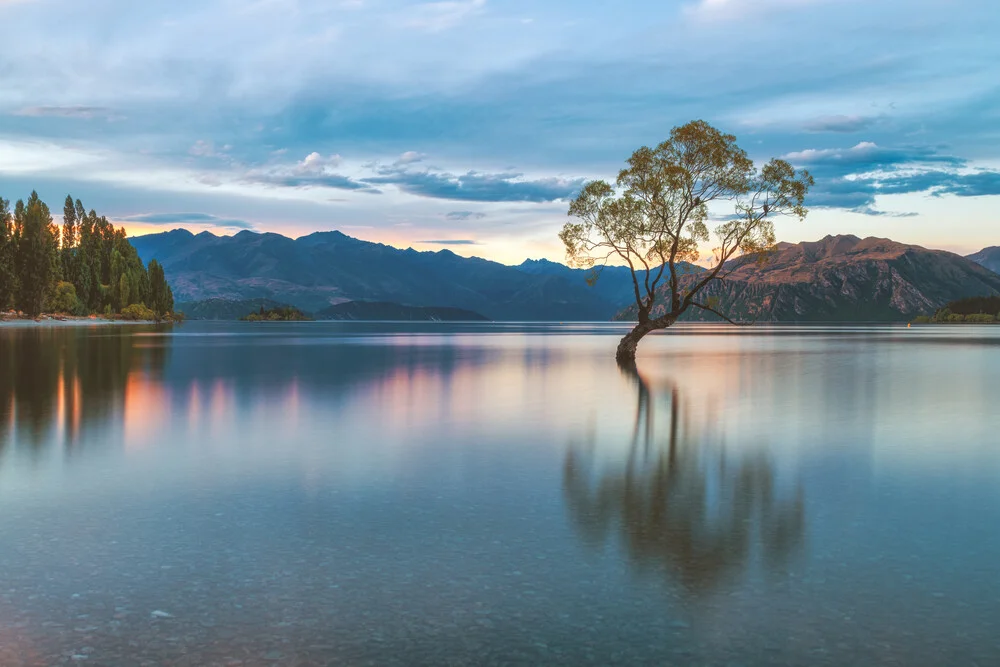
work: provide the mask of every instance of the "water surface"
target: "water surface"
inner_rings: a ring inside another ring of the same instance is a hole
[[[866,328],[682,326],[644,341],[636,375],[621,372],[612,361],[618,325],[225,324],[190,323],[172,330],[146,327],[0,328],[0,665],[362,665],[558,664],[757,665],[1000,665],[1000,329],[987,327]]]

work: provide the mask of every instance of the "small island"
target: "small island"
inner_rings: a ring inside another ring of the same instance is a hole
[[[1000,323],[1000,296],[966,298],[951,302],[930,316],[920,316],[913,320],[912,324],[995,324]]]
[[[252,312],[240,318],[241,321],[254,322],[298,321],[312,321],[312,318],[300,310],[292,306],[281,306],[265,309],[263,304],[257,312]]]

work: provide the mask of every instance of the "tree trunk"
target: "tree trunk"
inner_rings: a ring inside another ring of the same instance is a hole
[[[618,346],[616,354],[616,360],[620,367],[634,367],[635,363],[637,347],[640,340],[649,333],[655,330],[664,329],[672,325],[677,320],[661,318],[656,320],[652,320],[640,323],[631,331],[622,338]]]

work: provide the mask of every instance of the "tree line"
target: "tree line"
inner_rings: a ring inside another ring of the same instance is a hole
[[[145,266],[122,228],[115,229],[113,224],[93,210],[87,212],[80,200],[66,196],[61,227],[54,222],[49,208],[33,191],[27,201],[19,200],[11,207],[9,200],[0,197],[0,311],[12,308],[34,317],[43,312],[65,313],[75,315],[102,314],[106,316],[120,315],[128,319],[164,319],[173,317],[173,295],[161,265],[154,259]]]

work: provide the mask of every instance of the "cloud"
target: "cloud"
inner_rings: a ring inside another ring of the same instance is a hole
[[[324,173],[328,168],[337,167],[342,163],[342,159],[340,155],[336,154],[324,157],[318,152],[312,152],[303,159],[297,166],[297,170],[303,173]]]
[[[206,225],[215,227],[253,230],[254,226],[248,222],[236,219],[225,219],[214,215],[202,213],[154,213],[152,214],[142,214],[121,218],[120,221],[159,225],[187,224]]]
[[[855,133],[870,128],[877,120],[872,117],[843,115],[834,115],[817,118],[804,124],[804,129],[809,132],[820,133]]]
[[[299,188],[320,187],[335,189],[366,192],[373,194],[381,194],[380,190],[366,183],[355,180],[348,176],[337,174],[304,175],[273,173],[249,173],[242,179],[247,182],[270,186]]]
[[[362,191],[373,194],[380,194],[381,191],[367,183],[361,182],[343,174],[337,173],[332,169],[341,165],[343,161],[339,153],[324,157],[319,152],[311,152],[303,160],[291,165],[277,165],[249,170],[241,177],[244,181],[268,186],[302,188],[319,187],[352,191]]]
[[[474,220],[472,219],[478,220],[487,217],[485,213],[468,211],[455,211],[445,214],[446,219],[459,221]]]
[[[469,239],[445,239],[441,240],[429,240],[417,241],[417,243],[421,244],[445,246],[460,246],[479,245],[479,242]]]
[[[425,171],[413,171],[393,167],[378,169],[378,176],[360,179],[366,183],[381,185],[393,185],[406,193],[424,197],[461,201],[494,202],[548,202],[568,199],[576,195],[585,183],[585,179],[567,179],[555,177],[527,180],[523,180],[523,174],[515,172],[497,173],[484,173],[473,171],[458,175],[444,172]]]
[[[910,164],[942,163],[957,166],[965,164],[965,160],[956,157],[938,154],[934,148],[926,147],[883,148],[873,142],[863,141],[852,147],[845,149],[834,148],[830,149],[808,149],[786,154],[784,158],[796,166],[809,167],[839,167],[851,170],[862,168],[870,169]]]
[[[760,12],[807,6],[811,4],[817,4],[822,0],[698,0],[695,4],[688,5],[685,9],[687,14],[695,18],[707,20],[732,20],[744,17],[751,12]]]
[[[424,154],[413,151],[406,151],[400,155],[394,163],[396,165],[404,165],[423,161],[426,157]]]
[[[940,154],[935,148],[926,147],[883,148],[871,142],[862,142],[849,149],[810,149],[789,154],[785,157],[795,165],[809,168],[816,180],[816,185],[808,194],[807,205],[819,208],[842,208],[867,215],[906,216],[878,210],[875,205],[878,195],[924,194],[932,196],[953,195],[959,197],[971,197],[1000,195],[1000,171],[985,169],[970,171],[966,160],[953,156]]]
[[[486,5],[486,0],[446,0],[434,2],[428,2],[416,6],[404,22],[406,26],[429,32],[439,32],[455,28],[470,17],[482,12]]]
[[[70,118],[91,120],[89,119],[100,118],[110,121],[124,119],[121,115],[115,113],[110,109],[104,107],[88,106],[36,106],[32,107],[26,107],[14,112],[15,116],[29,117]]]
[[[226,152],[231,149],[231,146],[225,145],[218,149],[216,149],[215,145],[212,141],[197,140],[188,151],[190,155],[198,157],[218,158],[227,157]]]

